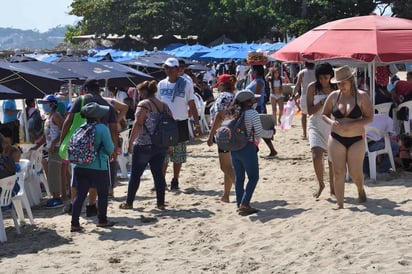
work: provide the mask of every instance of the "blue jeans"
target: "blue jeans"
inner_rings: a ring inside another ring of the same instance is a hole
[[[380,164],[377,165],[377,170],[376,168],[377,173],[387,173],[391,167],[391,164],[389,158],[387,154],[384,154],[384,157]],[[371,152],[379,150],[384,149],[385,145],[384,139],[383,138],[373,143],[368,144],[368,147]],[[390,140],[392,152],[394,158],[398,155],[399,151],[399,145],[396,141]],[[363,170],[364,174],[370,175],[369,172],[369,161],[367,158],[368,154],[366,152],[363,166]]]
[[[258,161],[257,148],[255,144],[248,142],[248,144],[242,149],[238,151],[231,151],[231,155],[232,163],[235,173],[235,186],[236,198],[237,206],[244,205],[249,206],[252,196],[257,184],[259,177],[259,168]],[[248,177],[248,181],[245,189],[244,187],[245,177],[245,172]]]
[[[72,217],[71,224],[74,226],[79,226],[79,218],[81,211],[82,206],[85,199],[90,188],[96,188],[98,197],[98,219],[100,224],[107,223],[108,188],[109,186],[109,175],[108,170],[101,170],[91,169],[80,167],[75,167],[73,173],[73,186],[76,187],[77,193],[76,197],[74,199],[72,207]]]
[[[165,178],[163,174],[163,166],[165,158],[167,152],[167,148],[160,148],[156,146],[148,145],[142,146],[138,145],[134,145],[133,150],[131,172],[131,176],[128,185],[128,190],[126,202],[127,204],[131,205],[135,199],[136,193],[140,185],[140,180],[143,173],[147,165],[149,163],[154,182],[156,191],[157,203],[158,206],[164,206],[165,200],[165,189],[166,183]]]

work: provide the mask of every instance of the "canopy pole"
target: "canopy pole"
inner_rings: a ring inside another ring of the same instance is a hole
[[[69,99],[69,103],[72,103],[73,91],[72,84],[72,80],[70,79],[68,84],[69,86],[69,95],[68,93],[69,98],[67,99]]]
[[[371,93],[370,91],[371,97],[372,105],[375,105],[375,78],[376,64],[374,60],[373,62],[368,64],[369,73],[370,83]]]

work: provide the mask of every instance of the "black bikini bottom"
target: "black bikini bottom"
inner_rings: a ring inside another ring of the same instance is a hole
[[[332,138],[333,138],[339,142],[348,149],[351,145],[363,139],[363,136],[345,137],[343,137],[339,135],[334,132],[331,132],[331,134]]]

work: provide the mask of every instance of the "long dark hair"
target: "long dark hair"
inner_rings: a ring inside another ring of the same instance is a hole
[[[330,75],[331,77],[331,79],[334,75],[334,73],[332,65],[329,63],[325,62],[325,63],[320,64],[316,67],[315,71],[315,75],[316,79],[315,86],[316,90],[321,90],[322,88],[322,86],[319,80],[321,74],[322,75]],[[334,89],[337,89],[337,86],[329,81],[329,85]]]

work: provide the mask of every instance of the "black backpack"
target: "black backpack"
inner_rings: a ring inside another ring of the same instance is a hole
[[[229,119],[225,120],[222,124],[217,130],[215,136],[215,140],[217,145],[219,149],[227,151],[235,151],[243,149],[247,145],[249,138],[248,138],[245,124],[245,120],[244,118],[245,114],[244,112],[237,118]]]
[[[159,119],[157,123],[153,132],[151,134],[145,124],[144,125],[145,130],[147,131],[151,138],[152,144],[159,147],[165,147],[174,146],[178,144],[178,128],[177,123],[174,119],[166,110],[165,104],[164,103],[162,112],[153,101],[149,99],[156,108],[159,114]]]

